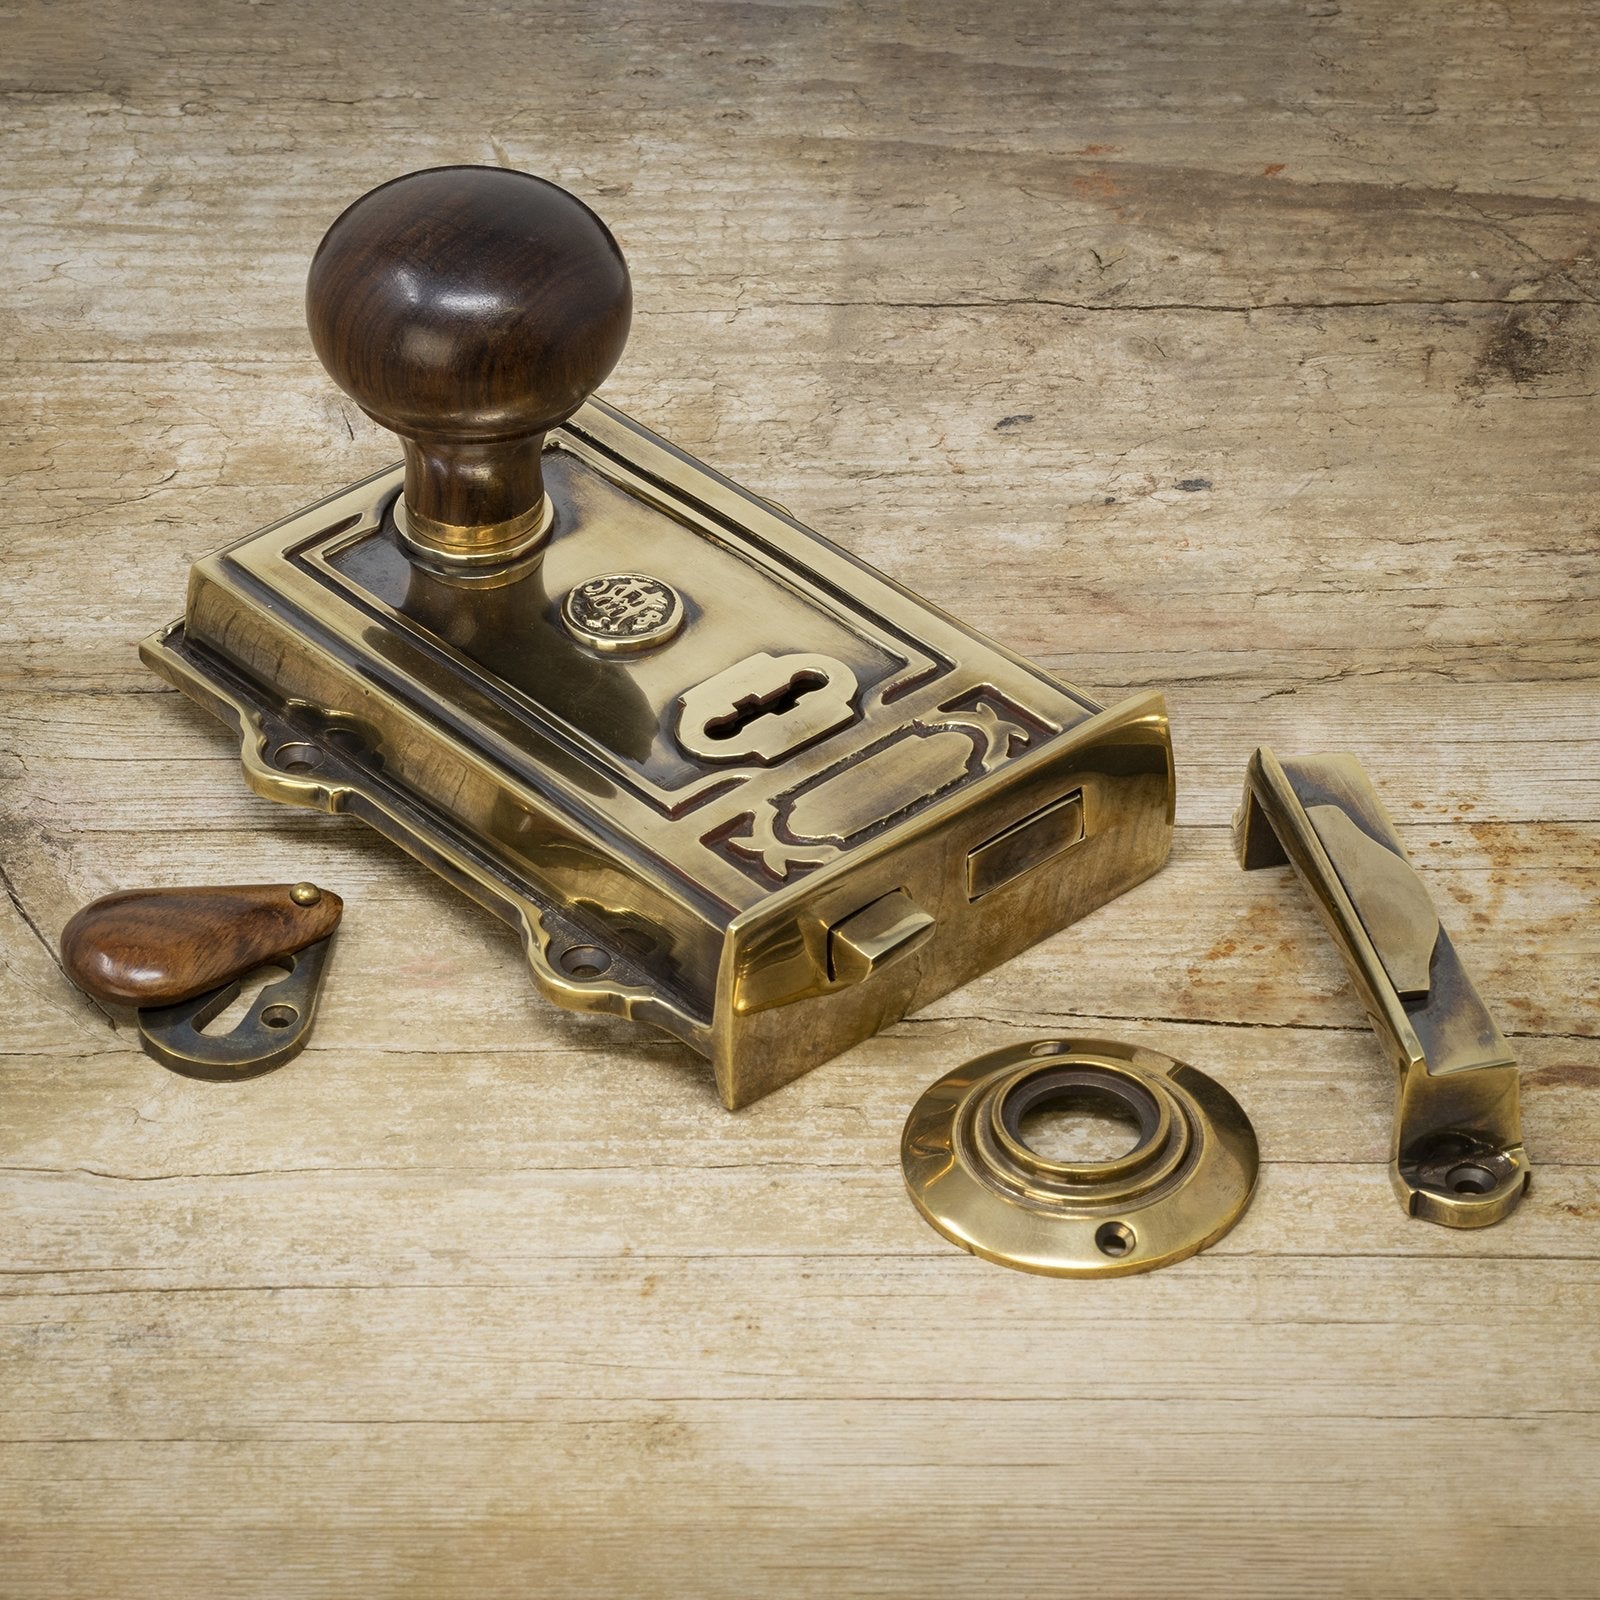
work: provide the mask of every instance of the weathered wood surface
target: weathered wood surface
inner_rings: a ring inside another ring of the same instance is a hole
[[[0,1274],[0,1592],[9,1596],[835,1594],[1594,1594],[1600,1437],[1599,627],[1593,413],[1600,369],[1600,56],[1592,7],[1565,3],[718,4],[20,4],[6,18],[0,395],[7,481],[0,575]],[[1119,903],[741,1115],[721,1111],[702,1065],[674,1045],[540,1004],[503,929],[351,823],[275,809],[245,793],[222,733],[138,668],[134,642],[177,612],[191,558],[380,466],[396,452],[321,376],[299,321],[304,263],[343,203],[398,169],[449,161],[506,161],[568,183],[606,215],[632,260],[639,314],[608,397],[959,613],[1087,687],[1168,687],[1180,759],[1179,837],[1170,869]],[[1214,1071],[1250,1109],[1266,1162],[1253,1210],[1213,1252],[1164,1273],[1100,1285],[1037,1280],[972,1261],[926,1230],[900,1192],[898,1128],[919,1088],[975,1049],[1061,1029],[1138,1038]],[[1283,873],[1238,874],[1225,829],[1251,747],[1362,754],[1522,1061],[1535,1192],[1507,1225],[1465,1236],[1405,1221],[1385,1176],[1391,1085],[1333,952]],[[116,887],[239,880],[325,882],[350,905],[313,1047],[280,1074],[227,1088],[174,1078],[63,980],[52,951],[73,908]]]

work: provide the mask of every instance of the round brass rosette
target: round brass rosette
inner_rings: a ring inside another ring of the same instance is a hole
[[[1148,1049],[1099,1040],[1058,1039],[1011,1046],[976,1058],[936,1082],[923,1094],[906,1121],[901,1162],[912,1199],[935,1230],[980,1257],[1026,1271],[1069,1278],[1139,1273],[1181,1260],[1215,1242],[1239,1220],[1251,1197],[1258,1171],[1258,1143],[1245,1113],[1226,1089],[1193,1067]],[[1022,1121],[1034,1111],[1068,1109],[1109,1111],[1138,1126],[1134,1148],[1112,1159],[1068,1162],[1045,1157],[1026,1144]]]

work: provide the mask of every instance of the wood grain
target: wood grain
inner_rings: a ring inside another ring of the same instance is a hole
[[[136,14],[27,0],[7,19],[1,392],[8,486],[0,613],[0,1591],[20,1597],[972,1594],[1226,1597],[1594,1593],[1600,1453],[1600,579],[1593,416],[1600,375],[1600,47],[1589,7],[1327,0],[805,4],[357,5],[284,0],[228,9],[154,0]],[[720,1110],[702,1063],[668,1041],[540,1003],[509,933],[355,825],[255,800],[217,728],[139,669],[135,641],[179,613],[189,561],[394,459],[394,447],[321,373],[299,317],[307,260],[338,209],[394,172],[451,161],[520,166],[564,184],[607,217],[634,271],[635,331],[604,396],[948,608],[1106,697],[1147,684],[1169,691],[1181,793],[1170,867],[1115,904],[740,1115]],[[981,1048],[1061,1031],[1138,1039],[1215,1074],[1252,1114],[1264,1155],[1260,1194],[1240,1226],[1204,1256],[1142,1279],[1056,1284],[974,1262],[923,1227],[900,1190],[899,1125],[923,1085]],[[1503,1227],[1457,1235],[1401,1216],[1385,1171],[1394,1087],[1337,959],[1287,872],[1239,873],[1226,836],[1251,749],[1359,754],[1522,1066],[1534,1192]],[[330,885],[349,902],[312,1046],[290,1068],[238,1087],[178,1080],[67,984],[53,953],[75,907],[130,882],[228,881],[249,876]]]

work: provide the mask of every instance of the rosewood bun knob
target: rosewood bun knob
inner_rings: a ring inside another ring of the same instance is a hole
[[[544,539],[552,517],[540,474],[544,432],[570,416],[613,368],[626,342],[631,313],[631,283],[623,255],[604,223],[574,195],[533,175],[497,168],[462,166],[419,171],[386,183],[357,200],[330,227],[311,262],[306,309],[314,347],[331,376],[374,420],[401,436],[405,454],[404,497],[396,519],[414,554],[449,568],[494,565],[528,553]]]

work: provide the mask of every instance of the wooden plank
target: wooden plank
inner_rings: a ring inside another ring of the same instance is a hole
[[[973,1593],[1241,1596],[1593,1591],[1600,1232],[1600,585],[1591,418],[1600,375],[1600,39],[1581,0],[1526,7],[1143,0],[1117,7],[673,0],[517,7],[281,1],[219,10],[160,0],[123,13],[69,1],[13,7],[0,83],[6,114],[0,710],[0,1592],[24,1597]],[[636,331],[606,396],[968,620],[1092,691],[1168,690],[1181,780],[1174,859],[1151,883],[751,1109],[724,1113],[703,1064],[671,1040],[541,1003],[507,931],[353,822],[275,808],[245,793],[225,734],[138,667],[136,641],[178,613],[190,560],[392,460],[393,445],[321,376],[299,321],[307,255],[342,205],[397,169],[455,160],[523,165],[574,187],[613,223],[637,278]],[[904,1200],[896,1151],[906,1109],[932,1077],[995,1043],[1064,1032],[1138,1039],[1212,1070],[1250,1110],[1264,1150],[1260,1194],[1239,1228],[1197,1259],[1143,1278],[1071,1285],[1000,1271],[946,1246]],[[1465,1235],[1408,1222],[1387,1184],[1393,1083],[1338,962],[1288,872],[1239,873],[1226,834],[1250,749],[1361,754],[1521,1062],[1535,1191],[1508,1224]],[[312,1048],[282,1072],[236,1087],[176,1079],[61,977],[53,944],[77,904],[123,885],[312,876],[350,903]]]
[[[642,332],[608,395],[681,443],[786,503],[828,535],[1070,678],[1105,689],[1227,680],[1263,693],[1309,680],[1557,681],[1595,668],[1595,619],[1567,601],[1594,582],[1600,561],[1581,508],[1597,486],[1592,456],[1569,445],[1592,405],[1587,351],[1600,345],[1594,308],[1579,308],[1569,368],[1518,391],[1507,379],[1483,390],[1474,377],[1500,333],[1499,311],[1409,308],[1258,312],[1247,319],[1192,311],[1069,313],[1051,309],[821,312],[778,307],[735,317],[664,318],[675,339],[661,347]],[[41,487],[12,546],[11,672],[146,687],[131,646],[170,618],[190,560],[387,463],[395,449],[316,373],[303,343],[298,363],[175,368],[138,363],[108,403],[102,367],[26,366],[7,375],[8,404],[42,407],[41,376],[50,372],[49,426],[20,447],[22,483],[56,470],[69,485]],[[68,526],[123,578],[123,603],[41,629]],[[718,368],[715,406],[686,404],[677,375],[686,341]],[[851,353],[877,342],[885,357],[864,366]]]
[[[378,1592],[453,1597],[541,1592],[600,1597],[663,1590],[719,1597],[963,1592],[1002,1579],[1020,1594],[1045,1595],[1087,1573],[1110,1600],[1137,1600],[1166,1588],[1180,1562],[1186,1591],[1209,1598],[1290,1587],[1320,1596],[1480,1584],[1511,1588],[1534,1572],[1553,1591],[1583,1593],[1597,1549],[1583,1479],[1597,1443],[1592,1418],[1396,1417],[1405,1396],[1384,1397],[1379,1412],[1296,1419],[1287,1452],[1282,1417],[1252,1419],[1223,1404],[1199,1415],[1176,1394],[1134,1408],[1090,1394],[1068,1400],[830,1402],[637,1400],[616,1408],[543,1400],[515,1415],[446,1424],[312,1421],[270,1435],[30,1447],[17,1454],[43,1488],[27,1507],[31,1530],[46,1526],[64,1499],[101,1485],[72,1544],[38,1531],[16,1545],[13,1572],[81,1594],[115,1572],[118,1593],[142,1600],[186,1586],[244,1596]],[[1464,1471],[1439,1475],[1429,1513],[1446,1536],[1419,1546],[1417,1522],[1394,1509],[1419,1460],[1494,1460],[1506,1473],[1492,1524],[1481,1517],[1482,1482]],[[1310,1369],[1315,1364],[1288,1334],[1256,1349]],[[411,1349],[408,1365],[420,1390],[439,1378]],[[1535,1501],[1519,1484],[1548,1478],[1553,1492]],[[1264,1453],[1279,1466],[1271,1478],[1249,1469]],[[939,1440],[938,1461],[926,1463],[927,1440]]]

